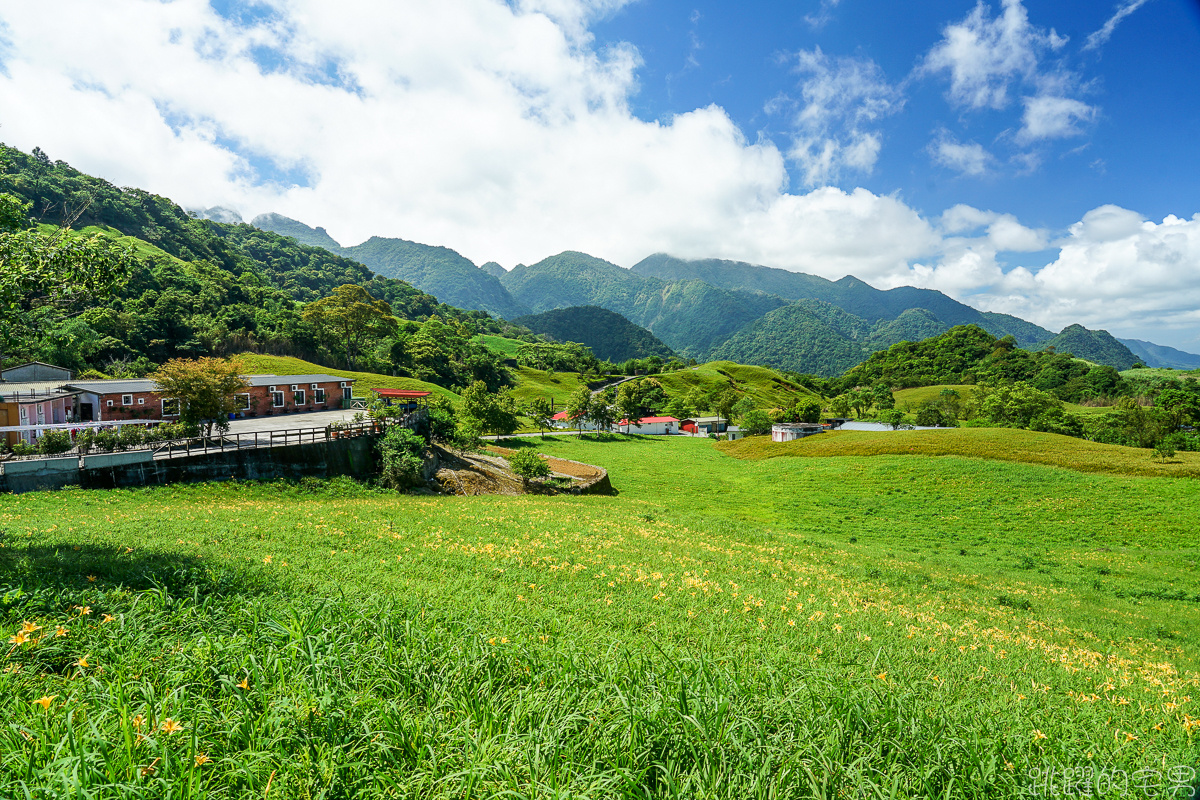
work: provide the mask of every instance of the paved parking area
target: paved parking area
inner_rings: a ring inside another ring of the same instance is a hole
[[[323,427],[335,422],[352,421],[355,413],[362,413],[354,410],[337,410],[265,416],[233,420],[229,424],[229,433],[246,433],[258,431],[276,431]]]

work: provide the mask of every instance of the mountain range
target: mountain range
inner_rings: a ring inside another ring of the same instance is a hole
[[[934,290],[906,287],[880,290],[851,275],[834,281],[812,275],[734,261],[714,259],[684,260],[659,252],[627,269],[585,253],[568,251],[506,271],[493,261],[479,266],[453,250],[400,239],[375,237],[353,247],[342,247],[322,228],[313,228],[275,213],[256,217],[251,224],[361,262],[382,275],[405,281],[446,303],[514,320],[558,309],[591,306],[609,310],[646,329],[676,353],[702,360],[723,359],[827,376],[838,375],[877,351],[896,343],[933,337],[957,325],[974,324],[996,337],[1011,336],[1020,347],[1035,350],[1051,348],[1123,370],[1135,364],[1189,369],[1200,366],[1200,356],[1139,340],[1118,340],[1107,332],[1072,325],[1057,333],[1011,315],[981,311]],[[602,324],[594,313],[574,316],[577,327],[573,340],[598,339],[603,333],[590,327]],[[560,324],[556,338],[565,336]]]

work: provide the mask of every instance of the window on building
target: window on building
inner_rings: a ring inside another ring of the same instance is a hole
[[[320,404],[326,401],[325,395],[325,391],[322,387],[314,390],[314,403]]]
[[[106,401],[106,407],[113,407],[114,405],[114,401],[110,399]]]
[[[283,392],[279,391],[271,392],[272,396],[273,407],[278,408],[284,407],[285,403],[285,396]]]
[[[133,405],[133,394],[123,394],[121,398],[121,404],[124,406]]]
[[[251,406],[249,393],[240,393],[235,395],[235,407],[239,410],[245,411],[250,409]]]
[[[145,403],[145,399],[143,398],[138,398],[137,403],[139,405],[144,405]]]
[[[174,398],[164,398],[162,401],[163,416],[178,416],[180,412],[179,400]]]
[[[293,394],[293,399],[294,405],[299,406],[305,405],[306,401],[306,394],[304,390],[296,390]]]

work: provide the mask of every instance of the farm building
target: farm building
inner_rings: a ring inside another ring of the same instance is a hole
[[[237,396],[240,416],[252,416],[336,409],[351,397],[353,380],[324,374],[286,376],[256,375],[244,376],[249,388]],[[173,398],[163,397],[156,393],[156,383],[148,379],[102,380],[68,382],[65,388],[78,392],[78,421],[153,420],[175,420],[179,414],[178,402]]]
[[[580,426],[576,422],[575,418],[569,418],[567,411],[563,411],[556,414],[551,418],[556,428],[566,430],[578,430]],[[595,431],[599,429],[592,421],[584,420],[582,426],[582,430],[589,431]]]
[[[622,419],[618,424],[618,428],[624,432],[629,433],[655,435],[661,435],[677,433],[680,420],[669,416],[654,416],[641,418],[636,424],[632,424],[626,419]]]
[[[70,380],[73,374],[70,370],[41,362],[34,361],[17,365],[0,370],[0,383],[8,382],[17,383],[50,382],[58,382]]]
[[[772,425],[772,442],[786,442],[823,432],[825,428],[819,423],[785,423]]]
[[[57,381],[44,382],[0,383],[0,428],[24,428],[0,433],[0,441],[12,445],[19,441],[30,444],[37,440],[37,432],[33,426],[65,424],[74,418],[78,392],[63,389]]]
[[[729,426],[729,421],[721,417],[712,416],[708,417],[699,417],[682,420],[680,424],[680,430],[695,434],[701,434],[706,435],[712,433],[722,433],[726,432]]]

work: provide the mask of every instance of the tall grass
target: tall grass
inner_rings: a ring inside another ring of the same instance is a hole
[[[7,497],[0,507],[0,624],[7,638],[35,626],[0,664],[0,797],[1004,797],[1030,789],[1030,769],[1088,764],[1128,770],[1193,763],[1200,622],[1193,523],[1200,513],[1192,481],[1088,474],[1025,464],[900,456],[735,460],[703,440],[613,436],[513,443],[608,467],[618,497],[441,498],[393,495],[348,483],[230,484],[105,492],[69,491]]]

